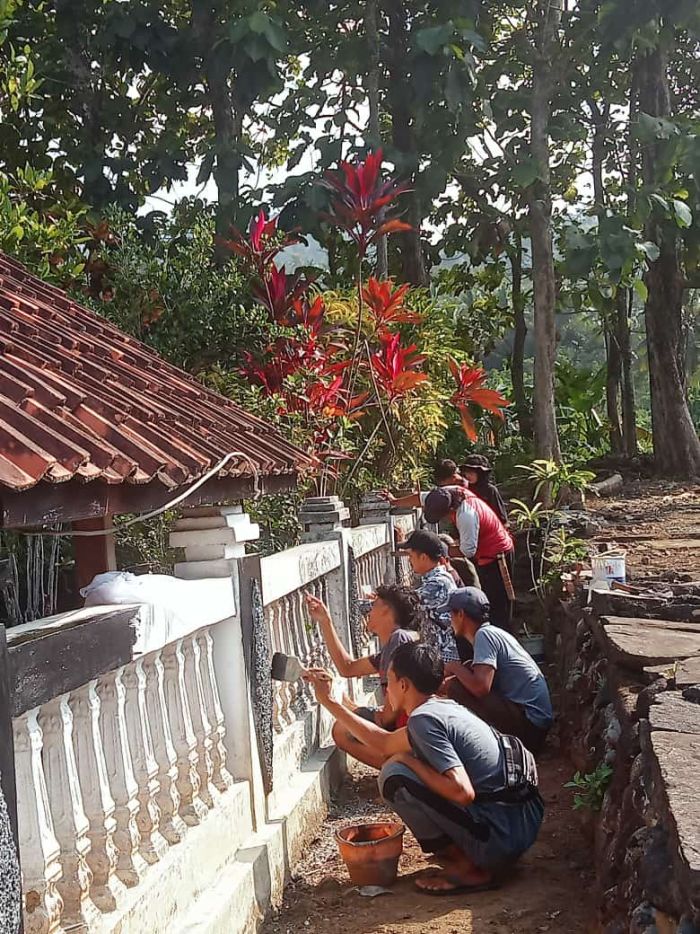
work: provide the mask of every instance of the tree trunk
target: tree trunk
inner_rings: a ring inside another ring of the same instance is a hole
[[[365,27],[369,57],[369,69],[367,79],[367,84],[369,111],[369,142],[374,150],[381,148],[380,99],[379,91],[380,79],[380,55],[378,23],[377,0],[366,0],[365,9]],[[377,248],[375,273],[378,279],[387,278],[388,271],[387,236],[382,236],[377,242]]]
[[[653,445],[657,467],[662,473],[689,477],[700,474],[700,442],[693,425],[685,393],[683,349],[685,345],[682,319],[685,280],[680,257],[680,239],[675,229],[652,213],[647,223],[646,236],[657,243],[661,251],[658,259],[650,265],[646,277],[648,293],[645,310],[650,383]],[[640,88],[639,107],[641,112],[666,119],[671,118],[671,102],[664,49],[660,46],[642,56],[640,63]],[[642,170],[645,185],[652,187],[658,184],[662,166],[659,159],[658,141],[642,145]]]
[[[613,455],[620,456],[623,452],[623,443],[620,413],[621,381],[622,375],[620,349],[617,339],[615,309],[612,305],[603,311],[602,318],[606,355],[606,410],[608,419],[610,448]],[[605,206],[605,193],[603,173],[603,166],[606,150],[606,136],[608,121],[609,105],[603,104],[600,108],[595,100],[590,100],[589,106],[594,127],[592,145],[592,173],[595,209],[599,223],[604,216]]]
[[[396,235],[402,262],[402,280],[421,287],[429,284],[421,243],[422,210],[416,187],[417,155],[416,144],[412,123],[412,106],[413,95],[406,68],[409,57],[409,25],[406,4],[400,0],[388,0],[386,5],[389,22],[389,38],[388,61],[389,83],[388,98],[392,121],[392,143],[404,155],[406,163],[413,167],[408,180],[412,190],[404,198],[408,203],[407,220],[412,226],[412,231]]]
[[[217,187],[216,238],[230,237],[230,227],[235,224],[239,203],[239,189],[241,164],[240,151],[243,127],[243,110],[236,104],[235,95],[231,87],[231,71],[225,48],[219,41],[219,28],[218,5],[204,0],[192,0],[192,22],[195,41],[198,47],[203,65],[203,77],[208,93],[213,118],[216,160],[213,175]],[[218,241],[215,247],[215,256],[218,263],[224,263],[229,257],[229,253]]]
[[[623,445],[625,455],[630,458],[636,457],[639,453],[638,449],[636,411],[636,397],[632,367],[631,326],[633,306],[633,290],[628,288],[618,290],[616,297],[616,334],[621,360],[622,377],[621,388]],[[638,69],[633,62],[629,101],[629,115],[627,139],[628,153],[627,188],[627,207],[628,217],[632,216],[636,208],[636,193],[639,154],[638,140],[635,130],[639,113],[638,98]]]
[[[632,356],[630,326],[633,293],[631,289],[618,289],[616,300],[616,325],[615,334],[620,356],[622,378],[621,383],[622,423],[623,452],[625,456],[632,458],[638,455],[636,412],[636,401],[632,365]]]
[[[532,415],[525,388],[524,375],[524,356],[527,333],[527,327],[524,308],[525,304],[522,288],[522,241],[519,235],[516,239],[515,249],[509,251],[512,274],[512,295],[514,322],[514,337],[510,363],[514,402],[521,434],[524,439],[531,440],[533,436]]]
[[[609,436],[611,453],[616,456],[622,455],[624,451],[620,413],[620,391],[622,371],[621,366],[621,358],[616,333],[610,321],[606,319],[604,324],[605,332],[606,360],[606,408],[609,426]]]
[[[534,422],[535,450],[538,458],[561,461],[561,454],[556,422],[554,390],[554,365],[557,345],[555,315],[556,307],[556,289],[551,221],[552,215],[552,201],[550,176],[549,125],[553,88],[553,61],[559,49],[558,31],[562,9],[562,0],[542,0],[535,12],[539,29],[538,44],[534,51],[533,82],[531,101],[531,151],[537,165],[538,179],[529,189],[529,212],[532,249],[535,349],[534,384]]]

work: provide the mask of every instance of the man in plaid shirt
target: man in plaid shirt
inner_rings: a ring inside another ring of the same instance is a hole
[[[407,551],[413,572],[421,578],[417,591],[425,612],[425,620],[422,630],[422,641],[435,647],[445,662],[460,660],[452,628],[450,615],[444,608],[450,595],[456,588],[455,582],[446,566],[442,563],[447,554],[447,547],[436,534],[426,530],[416,530],[404,542],[398,545],[399,549]]]

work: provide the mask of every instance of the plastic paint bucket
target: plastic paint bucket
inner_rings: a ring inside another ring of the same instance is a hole
[[[609,583],[613,581],[624,584],[626,581],[626,552],[608,552],[591,557],[592,573],[592,582],[594,586],[597,583]]]

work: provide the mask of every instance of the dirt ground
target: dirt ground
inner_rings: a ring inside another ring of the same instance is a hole
[[[668,576],[674,574],[679,576],[688,575],[694,580],[700,580],[700,489],[697,484],[684,484],[667,481],[646,481],[627,482],[619,495],[613,498],[597,499],[589,495],[586,506],[602,524],[594,539],[602,543],[615,542],[627,551],[628,579],[630,583],[658,575]]]
[[[319,836],[309,848],[307,856],[286,891],[283,908],[265,925],[264,934],[341,934],[508,934],[565,934],[585,934],[595,931],[590,850],[579,818],[571,808],[571,791],[562,787],[573,771],[557,749],[556,737],[552,739],[540,762],[541,789],[547,806],[545,821],[536,845],[522,858],[514,878],[499,890],[466,896],[429,897],[419,893],[412,887],[415,876],[429,865],[409,832],[405,836],[404,852],[399,868],[400,878],[391,893],[372,898],[362,897],[352,885],[337,852],[333,836],[335,829],[353,822],[390,816],[377,799],[376,775],[359,765],[347,780]]]

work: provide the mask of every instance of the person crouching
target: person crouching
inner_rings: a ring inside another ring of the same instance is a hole
[[[444,609],[449,611],[458,646],[464,639],[473,645],[473,660],[463,663],[447,662],[447,695],[470,709],[496,729],[518,737],[532,753],[537,754],[542,748],[554,716],[547,683],[537,664],[513,635],[489,623],[489,601],[484,592],[476,588],[466,587],[451,592]]]
[[[387,694],[393,707],[407,714],[407,726],[390,734],[356,716],[331,698],[331,676],[323,670],[313,670],[306,675],[313,684],[318,700],[342,725],[386,758],[379,776],[379,788],[384,800],[409,827],[424,851],[433,855],[443,869],[417,879],[416,888],[428,895],[449,895],[495,887],[515,861],[536,841],[545,807],[537,787],[537,772],[534,759],[517,738],[500,735],[466,708],[435,696],[445,674],[442,660],[435,649],[420,642],[398,646],[389,669]]]

